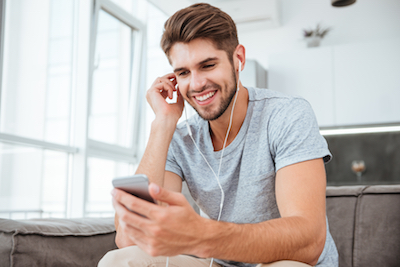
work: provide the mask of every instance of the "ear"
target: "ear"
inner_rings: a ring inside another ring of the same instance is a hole
[[[239,71],[239,72],[243,70],[244,68],[246,59],[245,54],[245,48],[243,45],[239,44],[236,48],[234,54],[234,58],[235,70]],[[239,63],[240,61],[240,65],[239,67]]]

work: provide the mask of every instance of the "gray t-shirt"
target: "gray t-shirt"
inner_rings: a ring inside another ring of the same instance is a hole
[[[332,158],[325,140],[321,135],[312,109],[308,102],[302,98],[290,96],[267,89],[247,88],[249,95],[247,114],[238,134],[231,144],[225,148],[219,179],[225,194],[224,204],[221,217],[221,221],[237,223],[256,223],[280,217],[275,196],[275,180],[276,172],[283,167],[300,162],[318,158],[323,158],[326,163]],[[201,210],[209,217],[217,220],[220,208],[221,192],[215,177],[190,137],[185,122],[178,124],[169,148],[166,166],[166,170],[176,173],[187,183],[190,193]],[[222,151],[214,151],[209,129],[209,123],[196,114],[188,120],[194,140],[214,171],[217,174]],[[317,266],[338,266],[338,255],[336,247],[327,227],[327,236],[324,250],[319,259]],[[257,266],[250,264],[218,260],[214,260],[224,266]]]

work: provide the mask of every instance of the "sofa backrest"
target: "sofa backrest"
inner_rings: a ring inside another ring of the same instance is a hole
[[[330,231],[338,249],[339,255],[339,267],[383,266],[388,267],[400,266],[400,185],[374,185],[372,186],[340,186],[327,188],[327,214],[329,222]]]
[[[52,266],[97,266],[98,262],[107,251],[117,248],[114,241],[115,237],[114,218],[84,218],[82,219],[45,219],[17,220],[0,219],[0,267],[29,266],[35,267]]]

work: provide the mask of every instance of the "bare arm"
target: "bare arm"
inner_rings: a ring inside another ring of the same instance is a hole
[[[191,207],[183,195],[161,188],[154,184],[150,185],[150,193],[153,198],[168,203],[166,207],[158,206],[139,199],[134,201],[126,192],[116,191],[114,195],[114,206],[125,220],[136,227],[131,232],[140,247],[152,256],[169,256],[181,254],[189,254],[207,258],[211,257],[242,262],[265,263],[286,259],[299,261],[315,265],[323,249],[326,236],[325,197],[325,171],[322,159],[316,159],[288,166],[278,171],[276,179],[276,198],[281,218],[271,220],[255,224],[238,224],[215,221],[200,217]],[[128,211],[133,209],[148,218],[143,218]]]
[[[326,186],[325,171],[322,159],[317,159],[288,166],[278,171],[276,178],[276,198],[281,218],[255,224],[245,224],[221,223],[213,221],[208,221],[205,233],[203,248],[200,252],[200,256],[220,258],[244,262],[265,263],[285,259],[301,261],[312,265],[316,264],[324,246],[326,236],[325,191]]]
[[[165,100],[167,97],[172,98],[173,90],[174,92],[176,83],[174,74],[168,74],[157,79],[147,93],[147,99],[156,115],[156,119],[152,122],[150,135],[146,149],[139,165],[136,171],[137,174],[146,174],[151,182],[155,183],[170,190],[175,191],[181,190],[182,184],[180,177],[172,172],[165,172],[165,167],[168,150],[178,120],[182,114],[183,106],[183,100],[179,93],[177,103],[173,104],[168,104]],[[117,230],[116,243],[119,248],[134,245],[136,244],[129,236],[125,228],[121,227],[120,222],[120,218],[116,212],[114,222]]]
[[[146,174],[149,178],[150,182],[163,186],[166,160],[169,146],[176,128],[176,125],[182,113],[184,104],[182,96],[178,92],[177,103],[173,104],[169,104],[164,100],[168,97],[172,100],[173,92],[175,91],[176,81],[174,74],[168,74],[160,78],[156,79],[151,88],[147,92],[146,97],[156,116],[154,121],[152,122],[150,134],[146,149],[136,172]]]

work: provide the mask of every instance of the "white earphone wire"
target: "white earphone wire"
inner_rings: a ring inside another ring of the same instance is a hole
[[[219,183],[219,178],[222,162],[223,155],[226,144],[229,134],[232,125],[233,117],[233,113],[237,98],[239,89],[239,74],[241,71],[241,61],[239,60],[238,80],[237,81],[237,88],[235,97],[231,112],[229,125],[228,128],[225,138],[222,151],[221,150],[221,155],[218,173],[217,179]],[[217,222],[218,220],[219,222],[222,211],[223,206],[224,192],[221,187],[222,193],[222,200],[221,202],[219,214]],[[212,258],[209,267],[212,267],[213,262],[214,258]]]
[[[218,176],[215,172],[199,148],[194,139],[189,125],[188,123],[187,110],[185,106],[184,108],[186,120],[186,124],[188,131],[189,135],[191,138],[196,148],[199,152],[206,163],[214,175],[221,191],[221,198],[219,215],[218,216],[217,221],[220,221],[221,216],[223,207],[225,194],[220,183],[219,177],[221,169],[223,156],[227,140],[232,126],[233,118],[234,107],[235,107],[238,95],[239,87],[239,74],[241,71],[241,62],[239,59],[239,67],[238,74],[237,87],[234,101],[231,112],[230,117],[229,125],[227,131],[224,141],[220,159],[218,171]],[[213,262],[214,258],[212,258],[210,263],[210,267],[212,267]],[[169,257],[167,257],[166,267],[168,267],[168,265]]]

